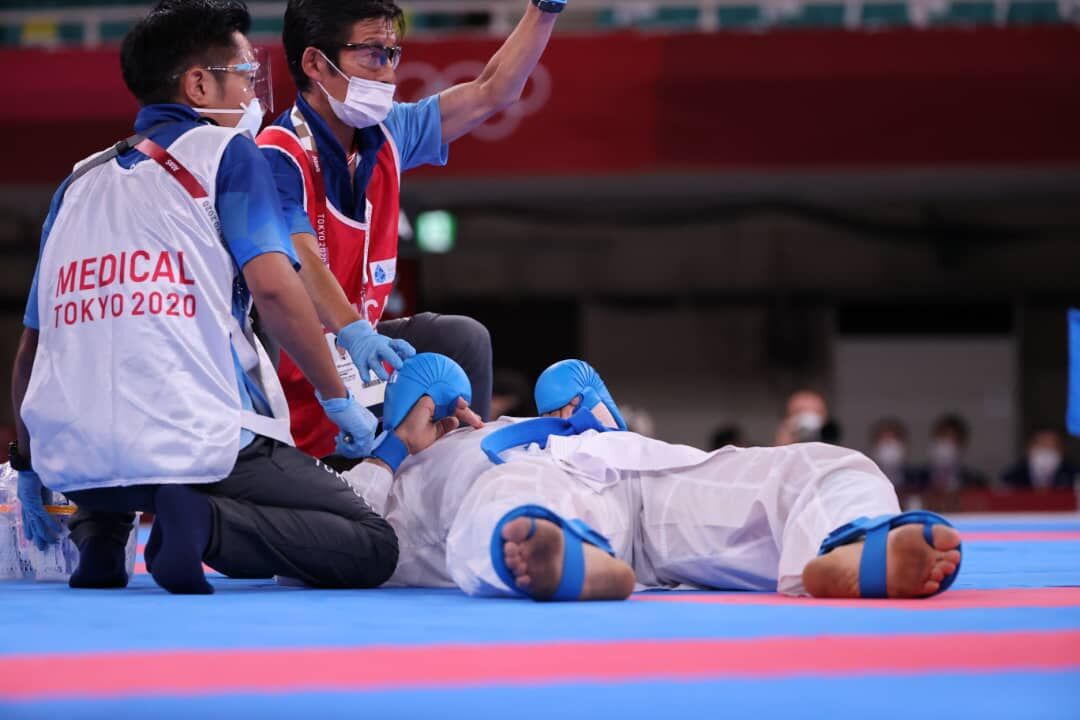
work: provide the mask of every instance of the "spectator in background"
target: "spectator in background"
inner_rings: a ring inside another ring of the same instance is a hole
[[[1003,484],[1009,488],[1032,489],[1072,489],[1077,475],[1077,468],[1063,456],[1064,445],[1062,435],[1054,429],[1044,428],[1036,431],[1029,438],[1027,445],[1026,456],[1004,472],[1002,478]]]
[[[646,409],[636,406],[627,405],[621,406],[620,410],[629,431],[646,437],[655,438],[656,434],[655,420],[651,414]]]
[[[902,421],[892,416],[878,420],[872,427],[870,437],[870,455],[882,471],[890,480],[898,492],[911,489],[916,485],[916,472],[908,462],[908,430]]]
[[[493,419],[503,416],[514,417],[530,417],[536,414],[532,396],[532,386],[524,374],[516,370],[508,368],[499,368],[494,371],[492,395],[490,414]]]
[[[953,492],[965,489],[989,487],[985,474],[965,465],[964,456],[969,445],[970,434],[967,422],[960,416],[954,413],[941,416],[934,424],[932,429],[928,464],[918,472],[917,485],[920,490],[944,492]]]
[[[802,442],[825,442],[836,445],[840,439],[840,429],[838,424],[829,418],[828,408],[825,398],[818,392],[806,389],[795,391],[788,399],[785,409],[785,414],[776,432],[775,445],[779,446]]]
[[[746,443],[743,434],[742,430],[738,425],[733,424],[729,425],[723,425],[716,428],[711,437],[710,450],[715,450],[727,446],[746,447]]]

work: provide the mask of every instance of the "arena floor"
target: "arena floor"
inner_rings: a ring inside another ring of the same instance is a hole
[[[159,590],[143,572],[123,591],[70,591],[63,585],[0,583],[0,718],[240,717],[457,718],[646,718],[688,715],[715,718],[983,718],[1080,718],[1080,515],[955,518],[965,535],[963,568],[953,590],[928,601],[812,601],[749,593],[652,592],[623,603],[544,604],[509,600],[476,600],[450,590],[315,591],[216,577],[214,596],[172,597]]]

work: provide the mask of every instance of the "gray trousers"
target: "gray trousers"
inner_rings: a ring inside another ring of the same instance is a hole
[[[428,313],[421,313],[410,317],[394,320],[379,321],[377,331],[387,337],[405,339],[419,352],[431,352],[443,354],[454,360],[462,367],[469,379],[472,387],[472,400],[470,404],[474,411],[486,421],[490,417],[492,387],[492,347],[489,332],[481,323],[469,317]]]
[[[298,450],[266,437],[258,437],[240,453],[231,474],[219,482],[189,486],[208,495],[213,515],[213,525],[204,563],[233,578],[267,578],[277,575],[295,578],[317,587],[362,588],[379,586],[393,574],[398,558],[398,542],[392,527],[369,507],[334,470]],[[106,536],[124,544],[131,530],[134,510],[153,512],[157,485],[137,486],[76,491],[65,494],[79,507],[70,524],[72,538],[78,546],[91,536]]]

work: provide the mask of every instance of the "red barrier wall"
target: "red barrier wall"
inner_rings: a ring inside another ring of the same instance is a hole
[[[798,31],[755,34],[560,36],[551,43],[523,107],[454,145],[450,167],[438,172],[457,175],[596,174],[681,170],[841,168],[847,169],[999,165],[1037,167],[1080,165],[1080,28],[1046,28],[870,32]],[[9,143],[0,170],[0,182],[58,182],[76,160],[128,134],[136,106],[121,82],[116,50],[0,50],[9,101],[0,124]],[[472,77],[499,44],[485,39],[447,42],[409,42],[400,70],[402,99]],[[283,107],[293,91],[279,50],[274,65],[277,95]]]

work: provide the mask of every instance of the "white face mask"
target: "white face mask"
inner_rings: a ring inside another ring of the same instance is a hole
[[[1058,468],[1062,459],[1061,454],[1052,449],[1044,448],[1032,450],[1029,454],[1028,458],[1031,474],[1037,478],[1049,478]]]
[[[340,101],[330,94],[322,84],[317,83],[326,96],[333,112],[345,124],[358,129],[370,127],[383,122],[392,108],[396,85],[346,75],[323,54],[324,58],[333,69],[348,81],[348,86],[345,102]]]
[[[879,465],[889,467],[896,467],[902,464],[905,454],[905,449],[903,444],[894,440],[883,440],[874,448],[874,456]]]
[[[238,114],[243,115],[235,127],[248,132],[253,140],[258,133],[261,127],[264,115],[264,111],[258,98],[253,98],[247,105],[237,109],[192,108],[198,112],[212,114]]]
[[[810,411],[804,411],[793,416],[790,421],[792,430],[796,438],[799,442],[816,441],[820,439],[820,432],[825,423],[825,417],[818,413]]]
[[[949,441],[934,441],[931,445],[929,453],[931,463],[934,467],[941,468],[950,468],[954,466],[958,463],[960,454],[958,446],[954,443]]]

